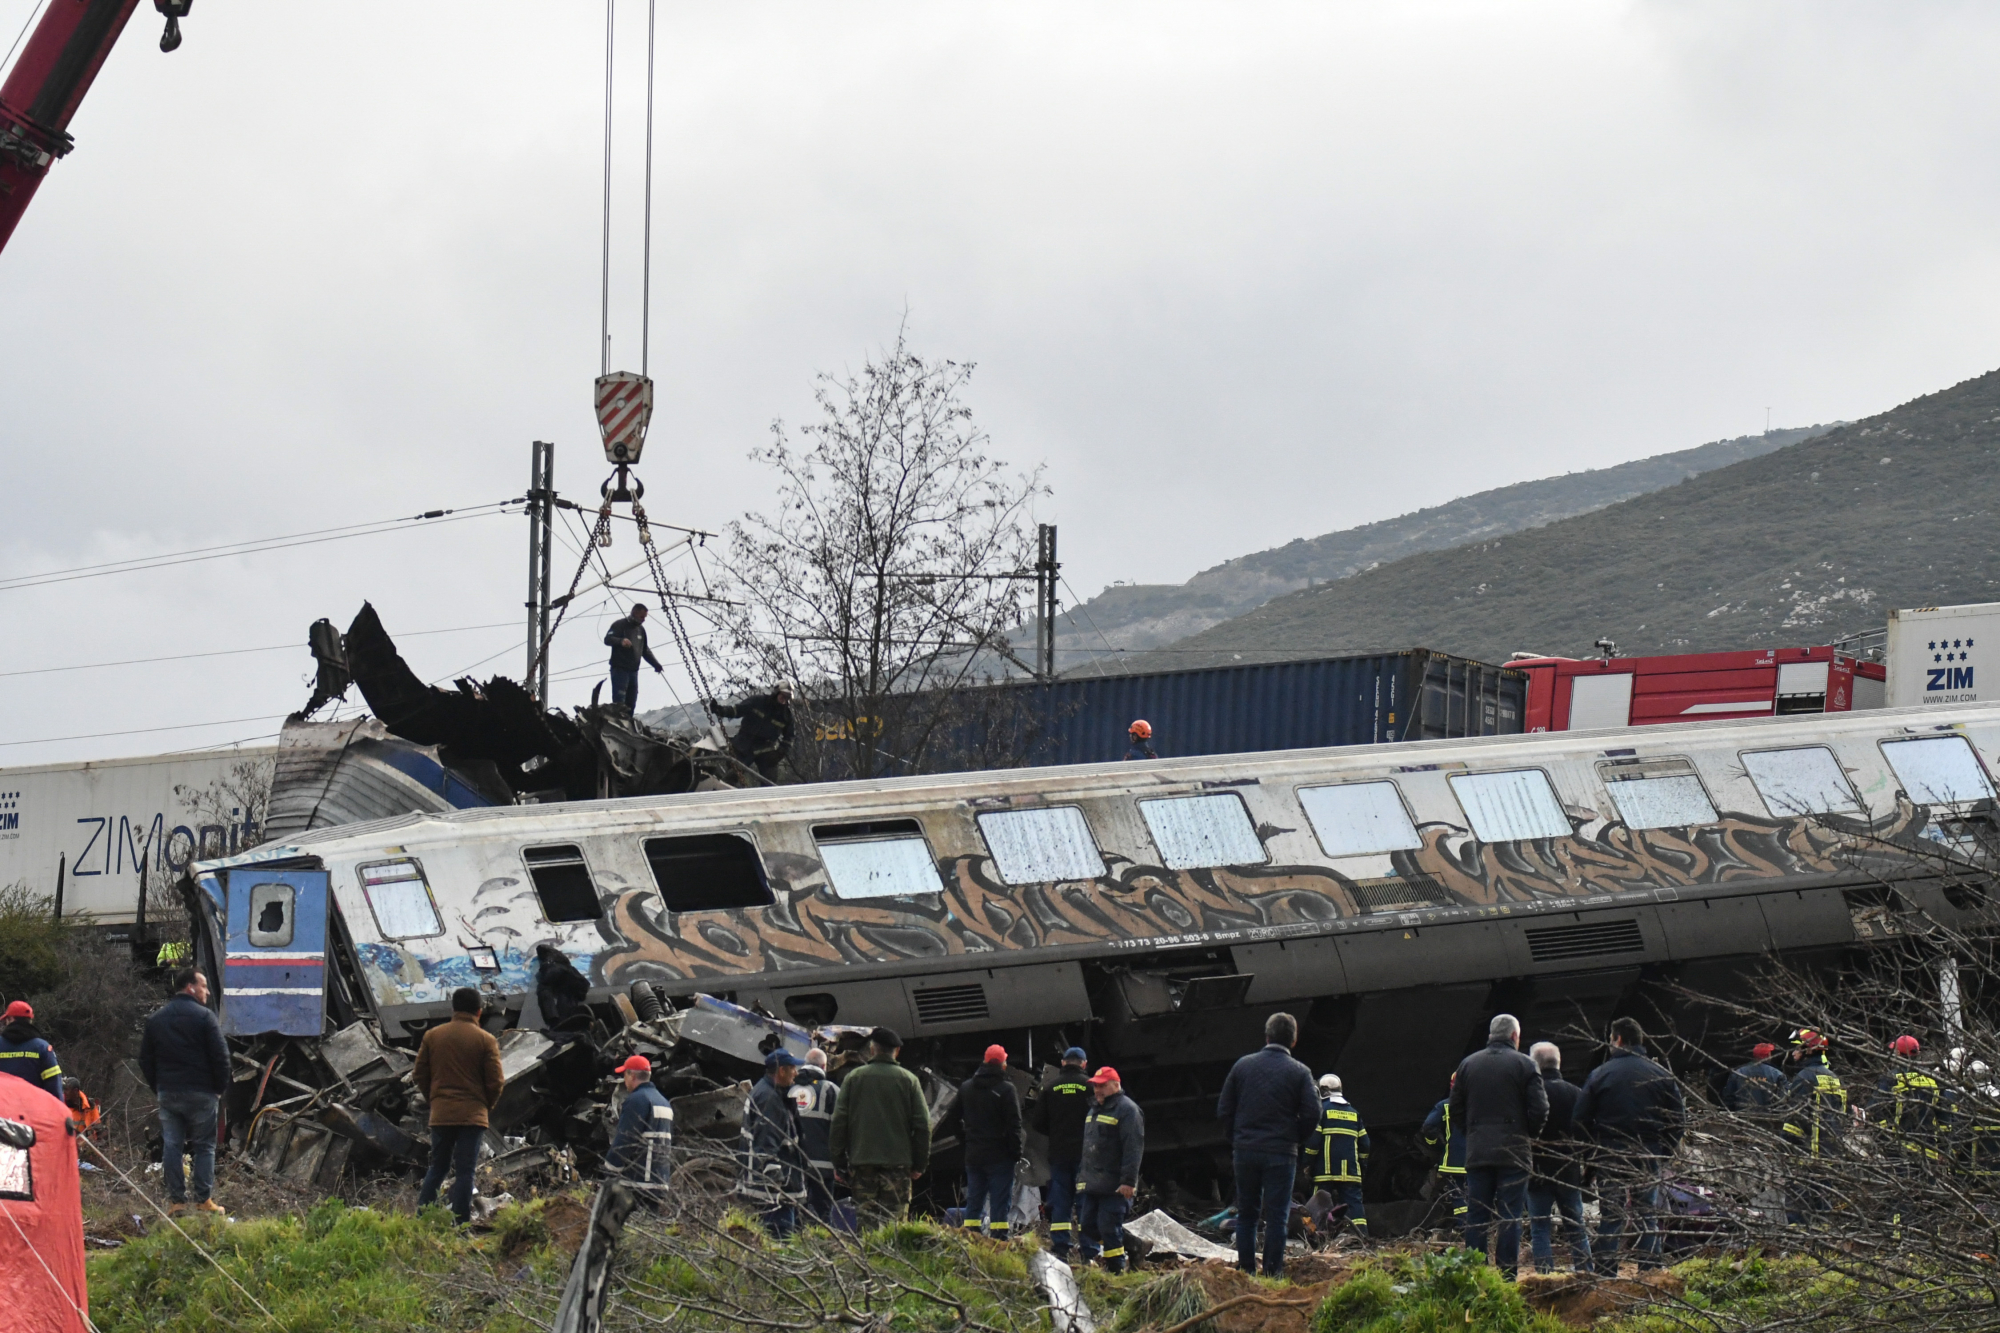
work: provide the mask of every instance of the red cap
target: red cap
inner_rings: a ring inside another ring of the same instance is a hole
[[[1895,1039],[1891,1044],[1891,1048],[1894,1053],[1901,1055],[1908,1056],[1917,1054],[1920,1049],[1920,1043],[1913,1035],[1905,1034]]]
[[[1092,1085],[1116,1082],[1123,1084],[1117,1070],[1109,1066],[1102,1066],[1086,1081]]]
[[[636,1054],[628,1057],[614,1072],[621,1075],[630,1072],[650,1073],[652,1068],[650,1062],[646,1057]]]
[[[25,1001],[17,1000],[8,1004],[4,1013],[4,1020],[23,1019],[33,1021],[34,1015],[31,1006]]]
[[[1777,1052],[1775,1045],[1764,1041],[1754,1046],[1751,1051],[1753,1057],[1760,1060],[1767,1059]]]
[[[1008,1057],[1007,1052],[1003,1046],[995,1044],[986,1048],[983,1058],[986,1063],[1006,1064]]]

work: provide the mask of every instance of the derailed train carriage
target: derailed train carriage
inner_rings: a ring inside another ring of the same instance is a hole
[[[907,1037],[906,1061],[961,1073],[995,1040],[1030,1067],[1072,1043],[1117,1066],[1148,1114],[1149,1153],[1219,1164],[1226,1152],[1212,1106],[1228,1063],[1259,1044],[1265,1015],[1283,1007],[1302,1018],[1301,1058],[1339,1073],[1376,1126],[1417,1122],[1496,1009],[1518,1013],[1532,1036],[1581,1023],[1598,1032],[1617,1012],[1657,1012],[1668,981],[1712,995],[1742,989],[1763,953],[1844,952],[1883,933],[1885,912],[1912,910],[1970,927],[1986,910],[1978,894],[1939,867],[1991,846],[2000,706],[1964,706],[964,774],[427,814],[315,831],[195,868],[199,925],[229,1031],[314,1037],[364,1020],[393,1046],[444,1019],[453,987],[478,986],[513,1024],[534,997],[534,946],[553,942],[611,1002],[640,980],[679,1002],[706,993],[789,1025],[891,1025]]]

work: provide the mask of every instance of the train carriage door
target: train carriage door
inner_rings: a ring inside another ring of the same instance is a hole
[[[329,878],[326,871],[271,870],[254,867],[231,868],[226,874],[226,913],[221,1018],[225,1034],[243,1036],[271,1033],[299,1037],[319,1037],[323,1030]]]

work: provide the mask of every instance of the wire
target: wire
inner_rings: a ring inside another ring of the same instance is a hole
[[[0,747],[8,747],[154,733],[260,721],[281,720],[290,714],[282,714],[218,720],[207,722],[64,736],[0,742]]]
[[[1086,619],[1120,667],[1127,675],[1131,674],[1129,668],[1122,659],[1118,658],[1107,637],[1095,624],[1094,618],[1090,616],[1085,603],[1064,576],[1057,575],[1064,588],[1070,591],[1073,601],[1072,605],[1074,609],[1069,613],[1072,625],[1075,626],[1074,610],[1082,610]]]
[[[413,516],[277,537],[250,540],[185,551],[0,579],[0,592],[253,554],[402,530],[411,523],[434,520],[433,526],[503,513],[504,507],[517,501],[506,501],[460,510],[436,510]]]
[[[605,126],[602,235],[602,283],[600,349],[601,375],[609,375],[609,286],[610,272],[613,88],[615,41],[615,0],[606,0],[607,8],[605,78]]]
[[[4,67],[12,58],[15,52],[39,13],[45,0],[37,0],[30,13],[9,49],[5,58],[0,60],[0,67]]]
[[[91,1321],[86,1311],[80,1306],[23,1231],[11,1208],[2,1209],[27,1249],[31,1252],[64,1299],[92,1333],[100,1333],[97,1326]]]
[[[185,660],[276,651],[297,650],[305,645],[296,642],[286,644],[228,650],[215,650],[147,658],[0,672],[0,678],[5,678]],[[514,628],[513,622],[497,622],[490,624],[404,633],[401,637],[413,637],[499,628]]]

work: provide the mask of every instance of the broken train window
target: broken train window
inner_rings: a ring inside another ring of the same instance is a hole
[[[1545,773],[1538,768],[1507,771],[1453,774],[1448,780],[1477,838],[1485,843],[1571,837],[1573,828]]]
[[[251,888],[248,905],[248,939],[252,946],[263,948],[283,948],[292,945],[294,934],[295,891],[292,885],[281,883],[256,884]]]
[[[1177,870],[1264,864],[1269,858],[1240,796],[1232,792],[1139,801],[1139,808],[1166,867]]]
[[[442,925],[419,862],[411,857],[365,864],[357,868],[364,892],[382,938],[388,940],[431,937],[442,933]]]
[[[935,894],[942,892],[942,878],[916,819],[895,819],[859,823],[813,826],[812,834],[835,897],[845,900]]]
[[[748,837],[733,832],[651,838],[644,841],[644,850],[665,908],[672,913],[771,906],[774,900],[758,851]]]
[[[1954,735],[1883,741],[1881,749],[1911,802],[1920,805],[1950,805],[1993,799],[1994,791],[1969,743],[1963,736]]]
[[[571,844],[524,848],[522,855],[546,919],[553,923],[596,920],[602,913],[590,872],[579,847]]]
[[[1423,845],[1394,782],[1388,780],[1299,789],[1296,794],[1322,848],[1331,857],[1371,855],[1418,848]]]
[[[1712,824],[1718,816],[1692,764],[1683,759],[1623,760],[1601,762],[1596,766],[1622,822],[1633,831]]]
[[[1105,874],[1105,865],[1081,809],[1071,806],[982,813],[976,818],[1001,881],[1011,885],[1092,880]]]
[[[1866,813],[1833,752],[1823,745],[1744,753],[1739,758],[1771,814],[1778,817],[1816,814],[1839,814],[1862,815]]]

